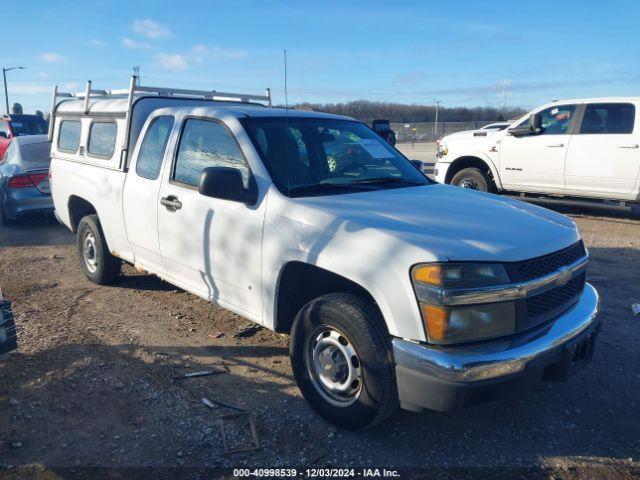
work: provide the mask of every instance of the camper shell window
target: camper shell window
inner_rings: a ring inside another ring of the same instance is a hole
[[[58,140],[58,148],[63,151],[74,153],[76,153],[80,143],[81,125],[80,121],[63,120],[60,124]]]
[[[104,158],[111,158],[114,154],[117,130],[116,122],[94,122],[91,126],[89,134],[88,145],[88,153],[93,156]]]

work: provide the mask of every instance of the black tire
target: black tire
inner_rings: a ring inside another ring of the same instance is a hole
[[[469,167],[461,170],[454,175],[450,183],[452,185],[484,192],[490,192],[494,191],[493,182],[487,175],[477,168],[473,167]]]
[[[292,329],[290,341],[290,357],[294,376],[305,399],[324,419],[341,428],[355,430],[370,427],[381,422],[391,415],[398,408],[398,397],[390,338],[380,314],[376,308],[364,299],[352,294],[332,293],[320,297],[310,302],[301,309],[296,318]],[[350,398],[351,404],[336,405],[326,398],[329,394],[323,392],[312,367],[308,369],[312,346],[320,344],[314,340],[322,337],[327,328],[340,334],[340,342],[346,338],[349,348],[354,347],[357,356],[350,363],[357,366],[361,380],[358,393]]]
[[[97,284],[103,285],[111,282],[120,274],[121,266],[121,260],[111,254],[109,250],[103,235],[98,216],[94,214],[83,217],[78,224],[77,235],[77,246],[82,268],[85,275],[88,279]]]
[[[4,208],[4,204],[0,203],[0,224],[3,226],[8,226],[14,223],[14,221],[8,218],[8,217]]]

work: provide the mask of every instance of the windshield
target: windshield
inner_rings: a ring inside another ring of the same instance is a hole
[[[48,133],[48,123],[42,118],[36,115],[12,115],[10,122],[11,129],[14,136],[42,134]]]
[[[408,160],[365,125],[354,121],[313,118],[266,118],[246,118],[242,121],[279,191],[291,197],[348,193],[359,191],[427,185],[432,183],[414,167]]]

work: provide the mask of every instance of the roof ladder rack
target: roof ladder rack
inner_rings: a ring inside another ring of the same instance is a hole
[[[53,88],[52,101],[48,135],[51,142],[53,135],[54,116],[59,99],[84,99],[84,113],[88,114],[90,110],[90,101],[92,96],[126,96],[128,100],[126,139],[124,145],[128,145],[128,135],[131,118],[131,111],[135,94],[155,94],[159,96],[166,96],[182,98],[201,98],[207,100],[251,102],[266,102],[268,107],[272,107],[271,89],[267,88],[264,95],[247,94],[243,93],[222,92],[214,90],[195,90],[144,86],[138,85],[137,76],[133,75],[128,89],[114,90],[102,90],[92,89],[92,82],[88,81],[84,92],[71,93],[59,92],[56,84]]]

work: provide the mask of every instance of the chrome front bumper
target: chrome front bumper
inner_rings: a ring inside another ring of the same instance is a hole
[[[599,298],[597,291],[587,282],[577,303],[550,324],[513,339],[462,347],[439,347],[421,344],[397,338],[393,339],[393,347],[400,400],[404,407],[412,410],[424,408],[448,410],[464,403],[465,390],[477,387],[490,387],[504,381],[509,381],[526,376],[541,379],[546,368],[553,366],[563,358],[565,346],[582,335],[597,333]],[[438,398],[439,393],[447,398]]]

